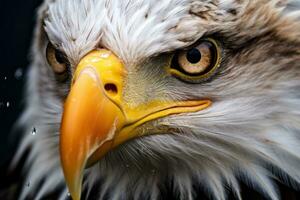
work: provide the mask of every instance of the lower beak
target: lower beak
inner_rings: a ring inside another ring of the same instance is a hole
[[[126,71],[121,61],[113,54],[110,51],[102,49],[90,53],[80,62],[75,73],[72,87],[65,103],[61,128],[60,145],[60,153],[63,171],[71,195],[74,200],[79,200],[81,195],[81,186],[85,167],[91,165],[99,160],[108,152],[119,145],[129,140],[140,136],[136,128],[149,121],[175,114],[200,111],[210,106],[211,102],[208,100],[192,101],[174,102],[163,102],[155,101],[134,108],[126,106],[122,98],[124,80],[126,76]]]

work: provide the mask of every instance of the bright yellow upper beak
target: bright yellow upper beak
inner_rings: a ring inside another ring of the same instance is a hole
[[[173,102],[167,102],[153,101],[149,103],[140,105],[134,108],[128,106],[122,97],[124,81],[126,77],[126,70],[120,60],[111,52],[104,49],[94,51],[84,57],[78,66],[75,73],[72,87],[65,104],[61,128],[60,145],[60,152],[62,165],[65,177],[70,193],[74,200],[79,200],[81,193],[81,185],[83,177],[83,172],[86,166],[94,163],[100,159],[109,151],[113,148],[129,140],[139,136],[139,134],[136,128],[149,121],[170,115],[188,112],[194,112],[202,110],[208,107],[212,103],[208,100]]]

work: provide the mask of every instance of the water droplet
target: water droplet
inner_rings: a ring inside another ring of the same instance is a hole
[[[6,105],[6,107],[9,107],[10,106],[10,102],[7,102]]]
[[[128,164],[126,164],[126,168],[129,168],[131,166]]]
[[[5,75],[4,80],[7,80],[7,77]]]
[[[33,127],[32,131],[32,135],[36,135],[36,131],[37,132],[35,127]]]
[[[71,197],[69,196],[71,196],[69,192],[68,191],[67,196]]]
[[[23,74],[23,70],[20,68],[18,68],[15,72],[15,74],[14,75],[17,80],[20,80],[22,78]]]

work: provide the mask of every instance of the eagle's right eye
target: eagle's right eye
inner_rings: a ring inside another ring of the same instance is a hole
[[[60,75],[64,74],[68,71],[69,63],[68,59],[67,59],[66,55],[59,50],[54,47],[51,43],[49,43],[46,50],[46,54],[47,60],[49,64],[52,68],[55,73],[55,74]]]
[[[180,50],[175,53],[172,59],[169,70],[172,75],[184,81],[193,83],[197,83],[208,79],[213,76],[216,70],[220,65],[222,53],[221,48],[218,42],[211,38],[202,39],[194,46],[184,50]]]

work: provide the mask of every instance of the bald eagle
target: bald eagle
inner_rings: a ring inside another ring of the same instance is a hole
[[[59,188],[60,199],[67,199],[70,195],[74,200],[87,199],[160,199],[163,190],[171,187],[177,199],[195,199],[195,185],[200,186],[212,199],[226,200],[230,189],[237,199],[241,199],[240,183],[246,184],[273,200],[280,199],[274,180],[297,187],[300,181],[300,0],[112,0],[45,0],[39,11],[32,51],[33,58],[27,80],[27,106],[19,124],[26,130],[13,163],[17,163],[24,152],[30,151],[23,169],[30,187],[24,186],[19,199],[29,198],[40,199]]]

